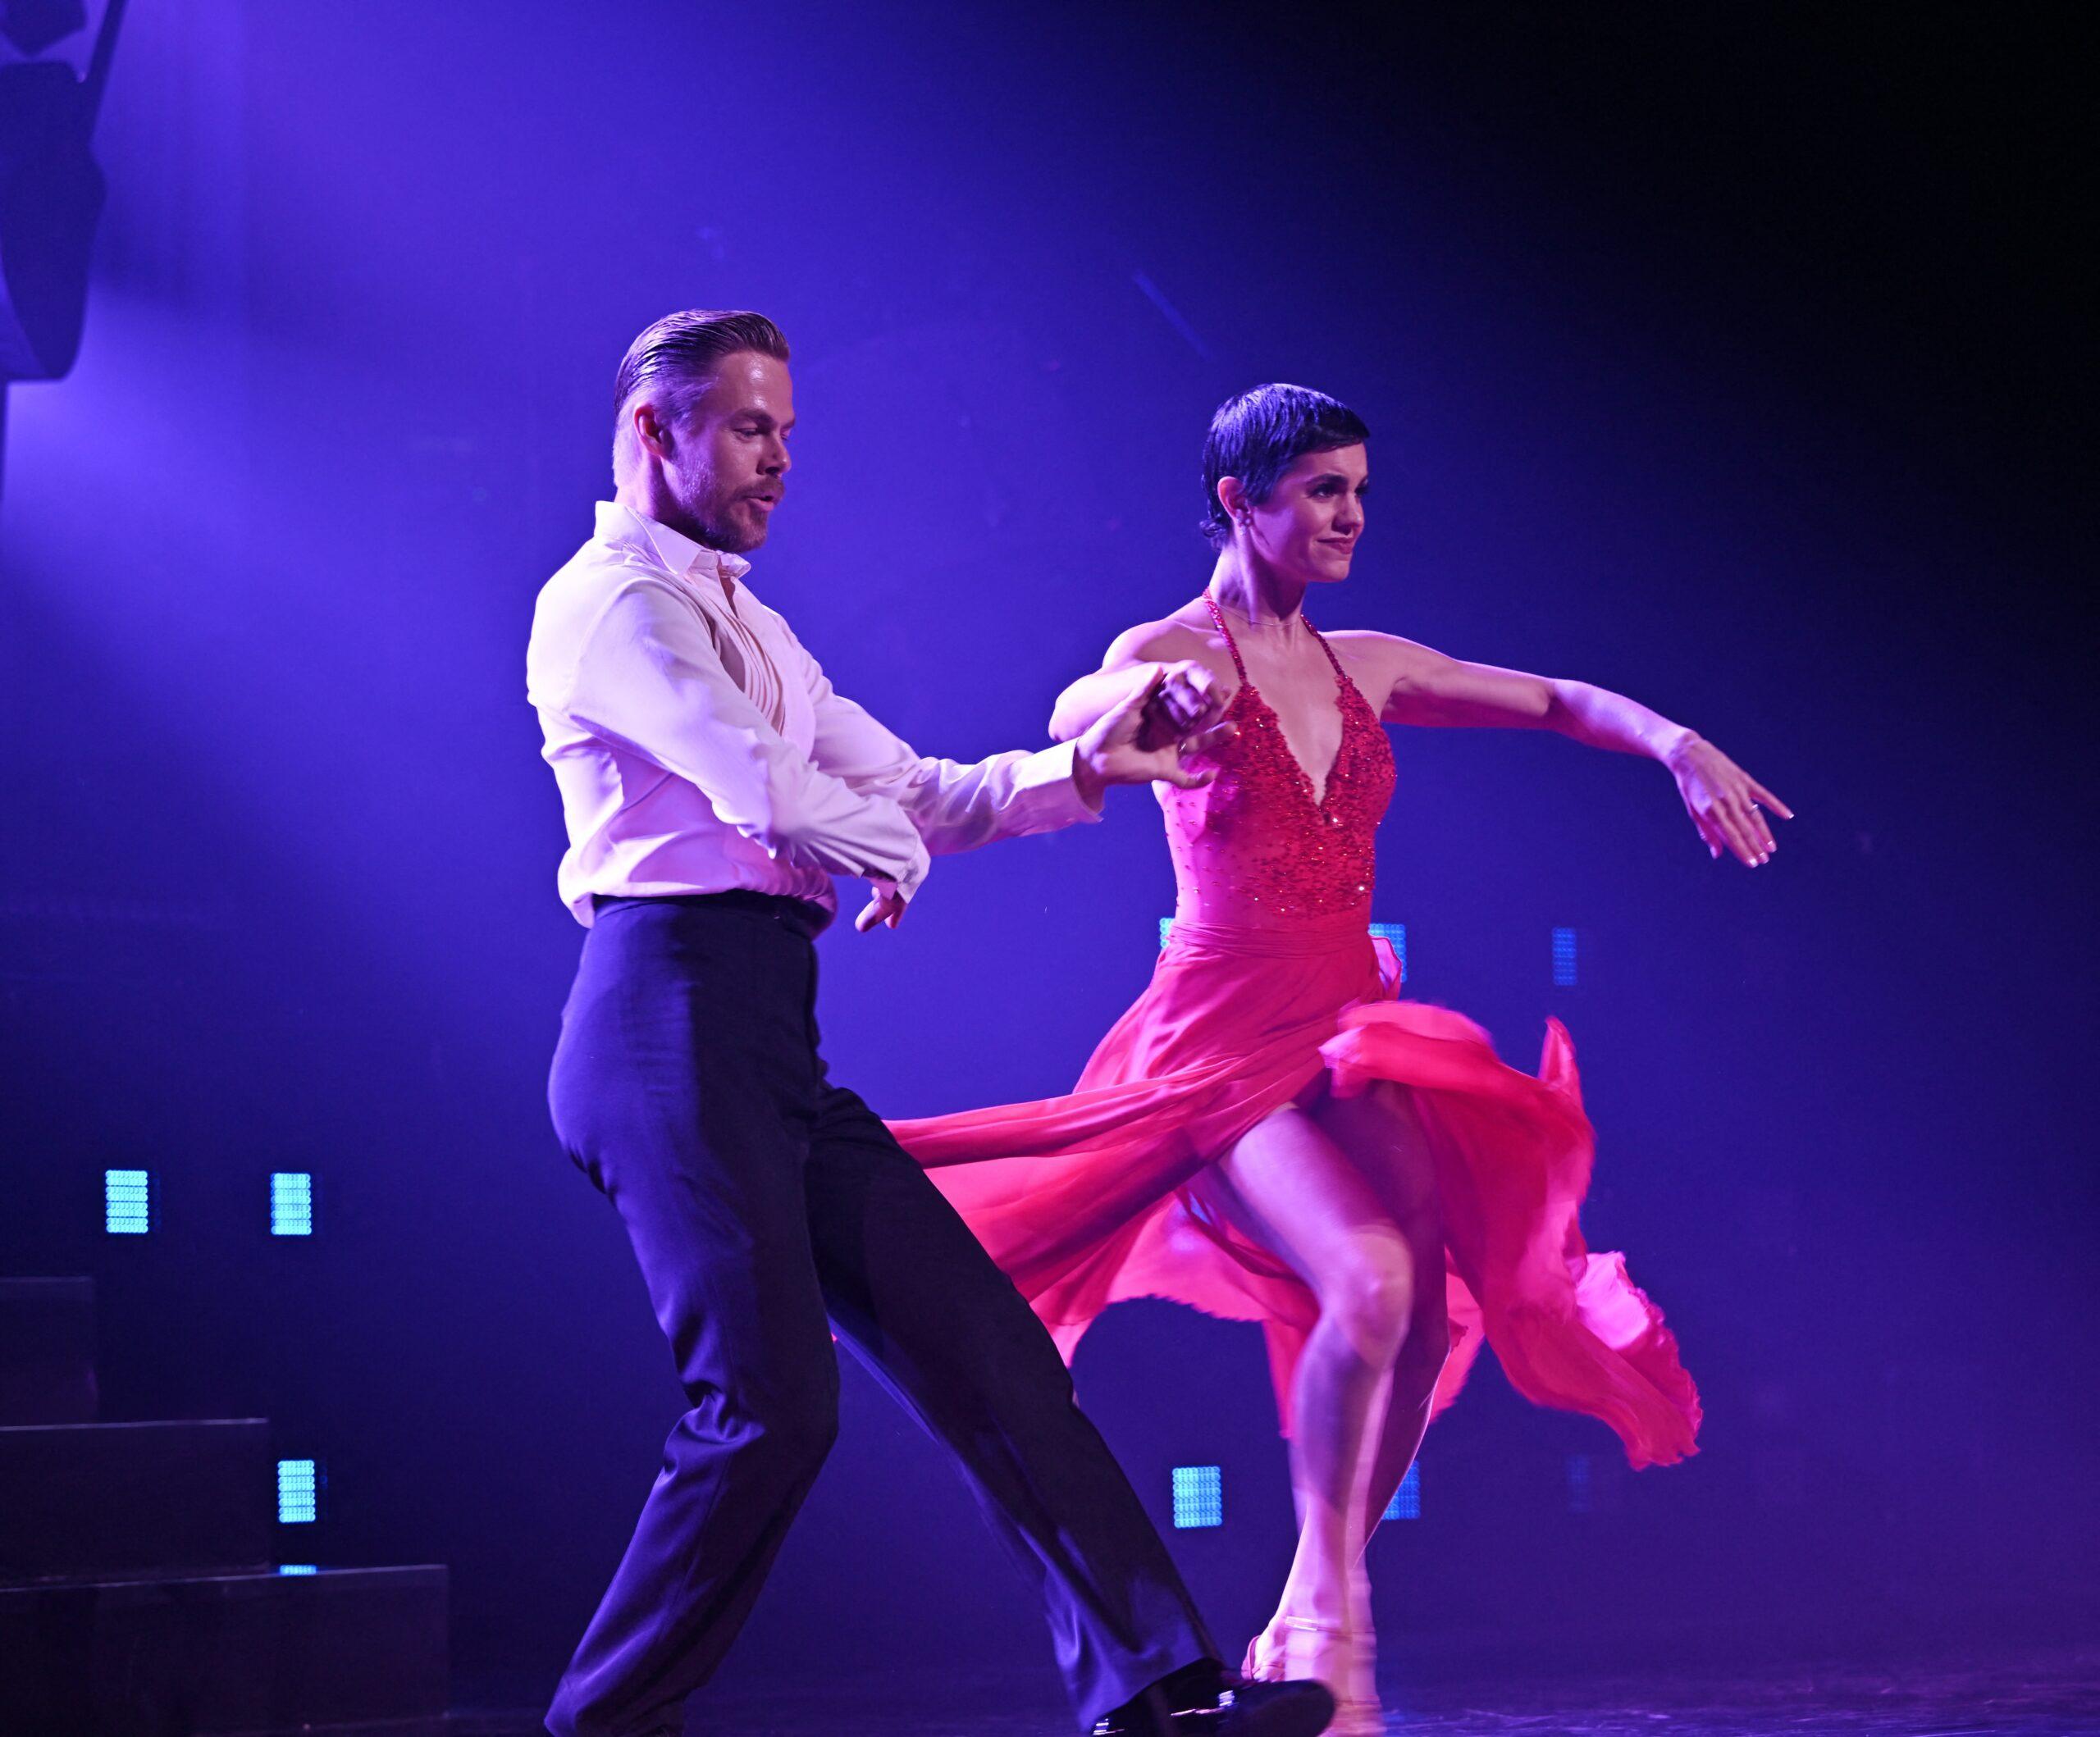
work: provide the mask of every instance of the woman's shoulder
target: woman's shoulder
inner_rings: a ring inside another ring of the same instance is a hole
[[[1112,642],[1103,662],[1105,667],[1143,663],[1172,662],[1201,657],[1216,641],[1215,630],[1207,618],[1200,623],[1189,618],[1186,610],[1159,619],[1141,622],[1124,631]]]
[[[1431,648],[1400,636],[1373,630],[1350,629],[1322,630],[1322,636],[1340,656],[1351,662],[1398,670],[1437,655]]]

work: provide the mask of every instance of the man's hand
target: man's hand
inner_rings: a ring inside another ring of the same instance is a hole
[[[902,921],[907,908],[907,902],[899,892],[894,882],[877,878],[870,882],[874,895],[869,905],[855,918],[855,927],[857,932],[866,933],[879,924],[894,929]]]
[[[1167,666],[1149,665],[1125,699],[1077,738],[1074,777],[1083,798],[1098,806],[1106,786],[1162,782],[1190,789],[1207,786],[1216,776],[1215,770],[1191,771],[1183,765],[1183,755],[1206,752],[1236,735],[1236,726],[1214,721],[1185,739],[1175,738],[1159,746],[1147,746],[1143,738],[1149,716],[1158,700],[1172,673]],[[1194,715],[1216,717],[1217,710],[1214,691]]]

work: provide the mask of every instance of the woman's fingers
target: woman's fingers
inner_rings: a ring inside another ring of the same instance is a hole
[[[1749,791],[1755,800],[1788,820],[1795,818],[1793,811],[1783,801],[1761,785],[1753,780],[1749,782]]]
[[[1761,855],[1768,859],[1778,849],[1778,842],[1770,826],[1753,794],[1754,786],[1746,779],[1744,791],[1740,798],[1746,827]]]
[[[1216,773],[1213,769],[1192,770],[1180,766],[1177,762],[1163,769],[1159,775],[1159,782],[1164,782],[1182,789],[1195,789],[1205,786],[1215,779]]]
[[[1755,853],[1746,850],[1744,841],[1737,828],[1733,825],[1724,805],[1718,801],[1710,803],[1702,815],[1702,827],[1712,855],[1717,859],[1724,854],[1735,855],[1747,864],[1755,865]]]
[[[1736,833],[1740,841],[1738,853],[1748,866],[1758,866],[1769,860],[1772,847],[1769,836],[1755,810],[1744,801],[1732,814]]]
[[[1730,849],[1747,866],[1756,866],[1761,859],[1763,853],[1743,815],[1736,807],[1724,803],[1720,809],[1723,826]]]

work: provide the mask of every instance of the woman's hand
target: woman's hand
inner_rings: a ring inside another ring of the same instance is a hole
[[[1222,720],[1226,707],[1217,675],[1204,664],[1196,660],[1182,660],[1160,665],[1166,673],[1147,708],[1139,736],[1139,746],[1148,751],[1196,738]]]
[[[1778,846],[1761,809],[1792,819],[1793,811],[1711,744],[1689,733],[1665,758],[1687,808],[1711,854],[1717,859],[1726,848],[1749,867],[1767,863]]]
[[[1175,727],[1172,718],[1159,716],[1157,709],[1171,673],[1167,667],[1153,663],[1125,677],[1130,686],[1121,701],[1079,736],[1075,761],[1075,780],[1084,800],[1098,809],[1107,785],[1161,782],[1190,790],[1208,785],[1217,775],[1215,769],[1190,770],[1183,764],[1183,755],[1209,752],[1237,733],[1234,723],[1213,721],[1184,740],[1168,732]],[[1199,700],[1194,717],[1216,718],[1221,709],[1212,695]]]

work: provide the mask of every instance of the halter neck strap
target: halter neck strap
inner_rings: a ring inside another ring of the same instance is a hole
[[[1236,671],[1244,684],[1251,685],[1239,648],[1217,600],[1207,586],[1204,598],[1213,620],[1226,644]],[[1337,658],[1328,643],[1313,624],[1301,613],[1301,618],[1322,650],[1339,682],[1347,679]]]
[[[1249,685],[1246,670],[1235,641],[1214,597],[1207,587],[1204,595],[1206,603],[1213,620],[1225,641],[1243,686]]]

